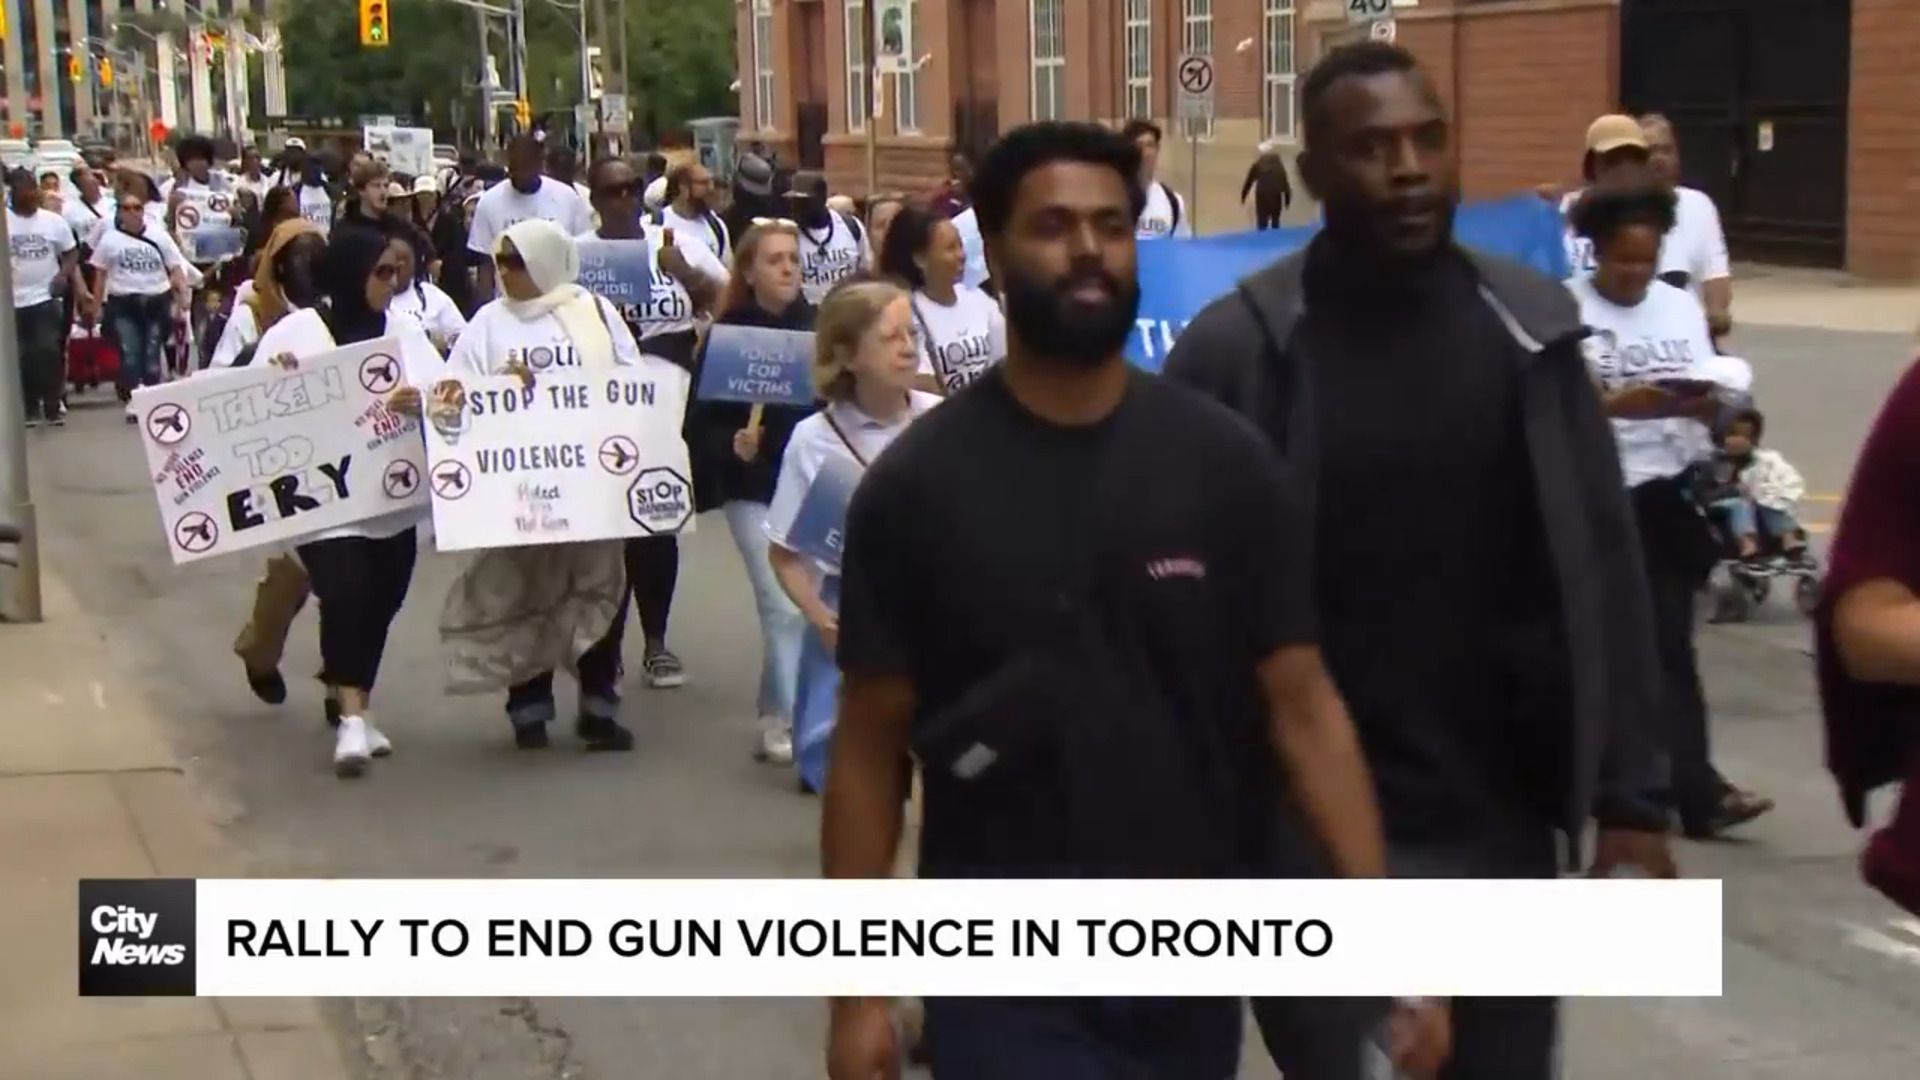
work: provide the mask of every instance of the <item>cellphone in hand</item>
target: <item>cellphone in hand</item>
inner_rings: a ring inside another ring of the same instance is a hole
[[[1718,384],[1708,380],[1684,379],[1655,380],[1654,386],[1669,393],[1683,397],[1698,397],[1713,393],[1718,389]]]

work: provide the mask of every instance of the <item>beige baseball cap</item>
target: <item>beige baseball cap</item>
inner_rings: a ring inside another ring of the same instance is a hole
[[[1630,116],[1619,114],[1610,114],[1599,117],[1589,126],[1586,142],[1588,152],[1602,154],[1629,147],[1645,150],[1650,147],[1640,122]]]

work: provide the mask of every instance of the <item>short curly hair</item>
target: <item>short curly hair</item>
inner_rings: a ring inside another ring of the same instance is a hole
[[[1637,178],[1633,182],[1604,184],[1590,188],[1577,199],[1568,214],[1569,223],[1577,235],[1589,239],[1597,246],[1602,245],[1623,229],[1632,226],[1647,226],[1663,236],[1674,227],[1678,203],[1673,192],[1658,183]]]

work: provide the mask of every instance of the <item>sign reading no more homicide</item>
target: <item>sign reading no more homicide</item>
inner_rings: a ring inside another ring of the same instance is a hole
[[[1213,96],[1215,76],[1212,58],[1200,55],[1185,55],[1180,58],[1176,68],[1178,91],[1177,109],[1180,118],[1190,120],[1210,120],[1213,114],[1214,104]]]

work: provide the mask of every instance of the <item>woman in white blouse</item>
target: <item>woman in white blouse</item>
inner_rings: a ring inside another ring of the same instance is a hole
[[[571,666],[581,684],[575,734],[589,750],[624,751],[633,748],[633,734],[618,722],[622,644],[628,604],[621,540],[537,545],[481,551],[456,582],[441,621],[441,637],[452,649],[455,692],[507,691],[506,711],[519,747],[533,750],[549,746],[548,726],[557,716],[553,682],[556,669]],[[551,222],[532,218],[505,229],[493,251],[501,296],[482,307],[455,344],[448,367],[463,378],[514,374],[531,386],[542,373],[628,369],[654,380],[661,401],[678,400],[669,407],[676,431],[683,414],[688,375],[667,360],[643,355],[614,305],[577,284],[581,264],[575,241]],[[449,420],[457,419],[461,392],[457,386],[435,389],[435,423],[444,397]]]
[[[909,304],[919,343],[923,387],[947,395],[971,383],[1006,355],[1005,321],[997,302],[983,292],[962,283],[967,259],[962,239],[954,223],[918,207],[904,207],[894,216],[877,258],[879,272],[907,284],[913,291]]]
[[[836,569],[798,550],[792,531],[808,491],[825,468],[861,473],[918,417],[942,399],[914,387],[921,367],[909,294],[889,281],[860,281],[837,286],[824,300],[816,319],[813,381],[825,407],[797,424],[782,457],[777,485],[762,526],[769,540],[768,558],[777,581],[811,626],[801,665],[830,666],[837,642]],[[809,783],[816,783],[829,729],[808,731],[796,723],[794,755]]]
[[[444,355],[466,327],[467,322],[451,297],[419,271],[417,262],[418,252],[413,244],[402,240],[399,245],[404,250],[400,259],[392,309],[395,313],[414,319]]]
[[[1587,356],[1613,424],[1647,569],[1654,616],[1655,642],[1666,690],[1662,731],[1672,763],[1672,799],[1686,834],[1698,838],[1716,835],[1765,813],[1773,802],[1732,786],[1711,762],[1708,715],[1693,643],[1693,599],[1718,559],[1717,545],[1694,495],[1694,467],[1712,447],[1704,424],[1719,412],[1723,390],[1736,390],[1740,366],[1719,362],[1702,307],[1685,291],[1657,279],[1663,237],[1674,226],[1674,195],[1651,182],[1633,180],[1590,187],[1571,208],[1570,223],[1591,244],[1596,267],[1590,277],[1568,281],[1589,331]]]
[[[392,623],[407,595],[417,555],[417,527],[428,517],[426,506],[389,513],[307,537],[296,548],[318,602],[323,681],[339,715],[333,758],[337,776],[362,776],[371,759],[391,753],[392,743],[370,720],[368,708]],[[353,344],[388,337],[398,338],[403,379],[387,403],[390,412],[412,417],[420,416],[420,387],[432,385],[442,375],[441,359],[423,333],[408,320],[391,317],[388,309],[397,272],[397,251],[377,232],[348,229],[334,234],[324,255],[319,276],[324,303],[287,314],[265,332],[255,350],[274,366],[296,369],[300,360]]]

